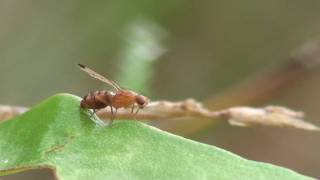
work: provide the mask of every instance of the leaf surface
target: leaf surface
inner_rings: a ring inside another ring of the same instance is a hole
[[[109,179],[144,179],[148,180],[153,179],[184,179],[197,180],[204,179],[312,179],[288,169],[264,163],[250,161],[219,148],[189,140],[160,130],[142,123],[134,121],[119,121],[109,126],[104,126],[93,121],[86,112],[79,107],[80,98],[67,94],[61,94],[51,97],[17,118],[4,122],[0,124],[0,175],[5,175],[36,168],[48,167],[55,170],[56,176],[63,180],[75,180],[88,179],[92,180]]]

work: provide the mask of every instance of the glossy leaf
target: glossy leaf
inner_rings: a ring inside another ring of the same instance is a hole
[[[43,102],[21,116],[0,124],[0,175],[4,175],[35,168],[48,167],[55,170],[57,177],[64,180],[99,179],[162,179],[247,179],[312,179],[290,170],[269,164],[256,162],[244,159],[236,155],[216,147],[203,144],[170,134],[136,121],[119,121],[110,126],[103,126],[90,118],[86,111],[79,109],[79,98],[68,94],[61,94],[52,97]]]

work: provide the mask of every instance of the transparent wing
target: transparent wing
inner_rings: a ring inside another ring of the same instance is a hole
[[[92,77],[108,84],[115,88],[117,90],[122,90],[122,88],[117,84],[113,81],[108,79],[105,77],[101,75],[89,68],[84,65],[80,64],[77,65],[81,68],[80,69],[87,73]]]

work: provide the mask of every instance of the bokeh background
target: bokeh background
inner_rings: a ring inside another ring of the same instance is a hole
[[[292,53],[307,41],[320,36],[320,0],[280,0],[258,1],[251,0],[237,1],[207,0],[200,1],[182,0],[139,0],[77,1],[1,0],[0,5],[0,104],[16,105],[30,107],[56,93],[66,92],[82,96],[91,91],[109,87],[87,76],[76,67],[76,63],[82,63],[111,78],[123,86],[139,91],[155,100],[163,99],[175,101],[190,98],[205,102],[212,110],[237,105],[261,106],[271,104],[281,105],[305,112],[309,121],[319,125],[320,115],[319,107],[320,73],[316,67],[294,76],[271,92],[256,96],[250,95],[263,91],[284,74],[280,74],[291,61]],[[280,165],[316,178],[320,178],[320,150],[319,133],[306,132],[301,130],[260,127],[243,128],[233,127],[224,122],[201,124],[196,120],[180,121],[147,122],[157,127],[188,138],[217,146],[240,155],[248,159]],[[259,80],[269,76],[277,72],[267,83],[259,84]],[[248,91],[238,90],[243,84],[248,85]]]

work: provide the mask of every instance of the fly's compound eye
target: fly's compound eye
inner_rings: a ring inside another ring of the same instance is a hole
[[[137,95],[136,98],[136,103],[138,104],[140,108],[144,108],[149,102],[149,99],[146,97],[142,95]]]

